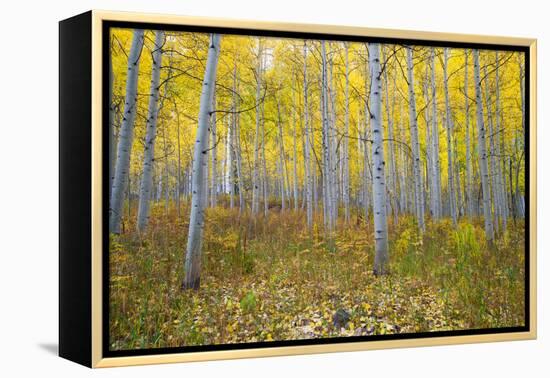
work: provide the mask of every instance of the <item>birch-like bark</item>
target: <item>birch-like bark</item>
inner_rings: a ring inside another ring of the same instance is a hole
[[[489,83],[489,77],[487,69],[487,66],[484,66],[484,76],[485,100],[487,112],[487,119],[489,139],[489,164],[490,170],[489,174],[493,209],[494,214],[493,225],[494,232],[498,235],[499,231],[501,218],[501,211],[499,197],[497,163],[495,145],[495,127],[493,117],[493,103]]]
[[[486,144],[486,132],[484,122],[480,72],[479,59],[479,50],[473,50],[474,66],[474,75],[476,103],[476,117],[478,133],[478,149],[479,163],[481,175],[483,198],[483,210],[486,238],[491,244],[494,237],[491,208],[491,200],[487,157]]]
[[[303,51],[304,64],[303,67],[303,102],[304,110],[303,108],[305,143],[305,180],[306,202],[306,216],[308,228],[310,231],[312,227],[313,209],[312,177],[310,157],[311,153],[311,140],[308,115],[308,82],[307,59],[307,55],[308,49],[306,40],[304,40]]]
[[[332,177],[331,150],[330,129],[328,93],[328,81],[327,62],[325,41],[321,41],[322,67],[322,78],[321,82],[322,86],[321,91],[321,100],[323,139],[323,188],[324,196],[323,200],[324,216],[324,222],[326,231],[331,234],[333,230],[333,211],[332,207],[333,203],[332,189],[333,190],[331,175]]]
[[[383,53],[385,69],[384,70],[385,98],[386,114],[388,130],[388,149],[389,171],[388,177],[389,184],[387,189],[388,195],[394,217],[394,225],[397,225],[398,221],[398,209],[396,195],[396,180],[395,169],[394,146],[393,123],[393,103],[390,105],[389,95],[390,89],[388,79],[388,68],[389,68],[387,60],[388,59],[384,49]],[[392,102],[395,102],[395,89],[393,95]]]
[[[292,118],[293,120],[293,196],[294,210],[298,212],[298,203],[299,199],[298,190],[297,157],[298,157],[297,150],[297,145],[298,141],[297,140],[298,136],[297,131],[297,119],[296,115],[297,109],[296,90],[293,86],[292,90],[293,100]],[[293,73],[293,79],[296,77]]]
[[[109,126],[108,130],[109,136],[109,157],[110,155],[109,164],[109,199],[112,191],[112,186],[114,177],[114,173],[116,158],[115,130],[115,106],[113,102],[113,89],[114,75],[112,61],[112,53],[111,48],[108,54],[109,76]]]
[[[450,105],[448,83],[448,76],[447,72],[448,60],[448,48],[444,48],[444,62],[443,66],[444,78],[445,107],[446,111],[445,115],[446,123],[447,149],[448,182],[449,207],[452,220],[455,227],[457,226],[457,209],[455,189],[454,176],[453,149],[452,141],[453,123],[453,117]]]
[[[256,115],[255,122],[256,120],[254,139],[254,160],[253,164],[252,191],[252,214],[255,215],[259,212],[259,193],[260,189],[259,176],[259,139],[261,120],[261,110],[259,103],[261,94],[262,64],[262,42],[260,38],[258,40],[258,53],[256,65]]]
[[[407,53],[407,65],[408,81],[409,103],[409,118],[413,160],[413,175],[415,191],[415,201],[416,215],[419,229],[423,232],[425,228],[424,219],[424,200],[422,178],[420,156],[420,151],[418,133],[416,102],[414,88],[414,79],[413,58],[412,47],[406,47]]]
[[[210,207],[214,208],[217,204],[217,197],[218,187],[217,183],[218,177],[217,168],[218,164],[217,147],[218,138],[217,133],[217,119],[215,111],[211,116],[211,146],[210,150],[211,158],[211,184],[210,203]],[[212,106],[213,110],[217,109],[216,108],[216,96],[214,91]]]
[[[466,155],[466,201],[467,215],[471,218],[474,214],[473,187],[473,182],[471,153],[470,132],[469,99],[468,68],[468,56],[469,50],[466,48],[464,53],[465,59],[464,90],[465,104],[464,108],[465,116],[465,133]]]
[[[380,45],[376,43],[368,43],[370,76],[371,78],[370,97],[371,125],[373,142],[372,147],[373,197],[374,211],[374,232],[375,246],[374,275],[382,275],[388,273],[389,252],[388,249],[388,235],[386,213],[386,200],[385,167],[382,122],[382,90],[380,56]]]
[[[134,128],[134,122],[136,113],[137,101],[137,88],[139,67],[144,38],[144,30],[134,29],[132,42],[128,59],[128,66],[126,82],[126,90],[124,112],[120,131],[117,152],[117,157],[110,201],[109,228],[111,233],[120,234],[120,227],[124,195],[129,176],[129,170]]]
[[[438,219],[442,217],[441,190],[440,161],[439,154],[439,130],[437,112],[436,78],[435,77],[435,50],[432,46],[431,51],[431,55],[430,62],[431,66],[432,112],[432,129],[431,127],[433,141],[431,151],[432,149],[432,173],[434,180],[433,191],[432,195],[433,197],[434,219]]]
[[[159,86],[160,82],[160,72],[162,64],[162,47],[164,40],[164,32],[160,31],[156,31],[154,49],[152,55],[151,79],[148,109],[148,113],[146,123],[146,132],[143,159],[143,168],[140,187],[139,201],[137,221],[137,226],[138,232],[144,232],[149,222],[151,195],[153,180],[152,180],[154,156],[154,150],[156,137],[157,121],[159,109],[159,104],[160,90]]]
[[[350,219],[350,188],[349,177],[350,173],[349,164],[349,124],[350,120],[349,109],[349,76],[350,72],[349,65],[349,48],[348,43],[344,43],[345,51],[345,129],[344,133],[343,156],[343,189],[344,215],[346,223],[348,223]]]
[[[201,252],[203,231],[204,229],[204,210],[206,191],[204,176],[205,172],[204,166],[208,164],[207,159],[207,145],[209,130],[212,102],[215,89],[216,73],[218,64],[220,49],[220,34],[211,34],[204,77],[201,93],[197,133],[195,142],[193,166],[191,210],[190,216],[188,240],[185,261],[185,277],[182,285],[183,289],[192,289],[197,290],[200,286]]]
[[[429,85],[429,68],[427,64],[425,67],[425,75],[422,87],[426,105],[424,106],[425,130],[425,146],[426,151],[425,178],[426,195],[425,200],[428,207],[429,213],[432,218],[434,213],[434,201],[433,196],[434,178],[431,172],[433,164],[432,161],[432,150],[431,152],[432,143],[430,113],[430,91],[428,87]]]
[[[504,169],[503,163],[504,159],[502,160],[500,140],[504,141],[504,136],[502,121],[502,115],[500,94],[499,57],[498,50],[495,53],[495,94],[496,98],[495,121],[495,148],[497,164],[497,174],[498,188],[503,230],[506,230],[507,226],[508,210],[508,206],[506,192],[506,187]]]
[[[279,136],[280,165],[279,169],[280,171],[281,209],[283,212],[286,208],[286,197],[285,184],[286,170],[285,168],[286,164],[285,160],[284,139],[282,123],[281,114],[281,110],[280,101],[277,96],[277,124]]]

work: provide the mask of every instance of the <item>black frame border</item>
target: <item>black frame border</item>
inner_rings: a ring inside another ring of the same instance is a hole
[[[102,20],[102,101],[101,122],[103,131],[109,129],[107,110],[109,106],[109,76],[108,55],[110,51],[110,28],[120,28],[205,33],[217,33],[229,35],[258,36],[284,38],[343,41],[364,43],[371,42],[394,44],[474,49],[523,52],[525,65],[524,89],[525,93],[525,200],[525,293],[524,304],[525,326],[429,332],[384,335],[339,337],[302,340],[292,340],[246,343],[201,345],[181,347],[174,347],[122,350],[109,350],[109,301],[110,297],[109,284],[109,232],[103,232],[102,249],[102,347],[102,358],[115,357],[144,356],[166,354],[249,349],[349,343],[389,340],[398,340],[511,333],[523,332],[527,333],[531,330],[530,297],[531,286],[530,279],[530,214],[531,189],[530,174],[531,161],[530,150],[531,102],[530,90],[531,78],[530,66],[531,58],[529,46],[437,41],[420,39],[411,39],[299,32],[279,31],[256,29],[202,26],[192,25]],[[108,178],[109,164],[108,133],[102,131],[102,168],[103,178],[102,197],[103,215],[102,224],[103,230],[108,230],[109,198]]]

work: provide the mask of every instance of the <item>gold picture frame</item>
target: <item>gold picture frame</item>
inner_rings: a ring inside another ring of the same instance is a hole
[[[537,335],[536,245],[537,181],[536,155],[537,93],[537,39],[473,35],[329,25],[283,23],[153,14],[93,10],[83,15],[61,22],[60,45],[61,76],[65,75],[63,59],[72,59],[80,53],[76,50],[76,42],[65,35],[82,31],[90,37],[89,46],[89,86],[91,103],[78,105],[84,108],[89,107],[90,129],[81,137],[90,142],[90,170],[85,173],[90,175],[89,223],[85,225],[89,243],[81,242],[86,258],[75,264],[64,250],[60,251],[60,275],[60,355],[93,368],[151,364],[307,354],[381,349],[535,339]],[[528,290],[529,308],[528,331],[522,332],[462,335],[424,338],[413,338],[339,343],[191,352],[115,357],[105,357],[103,353],[104,336],[103,311],[104,238],[103,229],[104,210],[102,196],[104,171],[102,121],[104,104],[103,91],[105,83],[103,79],[104,30],[103,25],[107,22],[119,22],[193,26],[283,32],[322,34],[376,38],[401,39],[416,41],[430,41],[495,45],[518,46],[528,48],[529,64],[529,108],[527,113],[529,118],[529,225],[527,238],[529,242],[528,258],[529,264]],[[85,289],[82,300],[90,302],[83,307],[90,312],[88,316],[74,320],[79,314],[72,299],[75,294],[68,286],[78,289]],[[61,93],[60,107],[61,123],[65,121],[62,113],[75,101],[84,99],[64,97]],[[89,344],[80,352],[73,352],[78,338]],[[68,232],[71,225],[62,220],[61,239],[65,238],[64,230]],[[76,272],[87,271],[82,277],[73,277],[66,269]],[[89,279],[89,286],[74,281]],[[61,203],[61,219],[64,214],[64,206],[70,205]],[[78,201],[78,194],[74,194],[69,201]],[[78,252],[74,249],[79,242],[73,241],[72,253]],[[78,322],[69,327],[67,322]],[[63,185],[63,169],[60,177]],[[62,141],[64,129],[61,124]],[[60,249],[67,245],[63,241]],[[61,92],[64,88],[62,77]],[[68,166],[67,175],[71,172]]]

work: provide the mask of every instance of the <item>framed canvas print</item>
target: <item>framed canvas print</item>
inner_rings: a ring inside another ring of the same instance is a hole
[[[465,35],[320,25],[272,23],[162,15],[92,11],[60,22],[60,356],[90,367],[112,366],[526,339],[536,338],[536,40],[530,39]]]

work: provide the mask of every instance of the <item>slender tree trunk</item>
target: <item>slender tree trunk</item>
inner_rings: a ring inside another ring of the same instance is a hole
[[[494,237],[491,208],[491,202],[487,156],[486,147],[486,135],[483,112],[483,105],[481,89],[480,69],[479,62],[479,50],[473,50],[474,60],[474,77],[475,85],[476,107],[476,114],[478,134],[478,149],[479,163],[481,175],[483,198],[483,209],[485,228],[486,238],[489,243],[492,243]]]
[[[508,209],[505,178],[504,170],[505,164],[503,164],[504,160],[501,155],[501,151],[500,140],[504,141],[503,135],[502,116],[500,94],[499,59],[498,50],[495,53],[495,94],[496,98],[495,121],[495,148],[497,164],[497,173],[498,189],[500,200],[500,209],[501,213],[503,230],[507,228]]]
[[[217,133],[217,119],[215,111],[211,116],[211,146],[210,150],[211,156],[211,186],[210,207],[215,208],[217,205],[217,193],[218,189],[217,182],[218,178],[217,167],[218,166],[217,147],[218,138]],[[212,107],[214,111],[216,108],[216,96],[214,91]]]
[[[448,83],[448,76],[447,72],[448,60],[448,48],[444,48],[444,63],[443,67],[444,73],[444,90],[445,94],[446,122],[447,148],[448,183],[449,205],[451,217],[455,228],[457,225],[457,210],[455,189],[454,176],[453,150],[452,139],[453,125],[452,112],[450,106]]]
[[[115,130],[115,126],[114,122],[115,118],[115,106],[113,100],[113,88],[114,76],[112,62],[112,53],[111,48],[108,55],[109,75],[109,127],[108,131],[109,135],[109,152],[110,156],[109,163],[109,199],[111,196],[113,182],[116,157]]]
[[[206,171],[204,167],[207,163],[207,157],[206,153],[213,95],[215,91],[216,74],[220,49],[220,34],[211,34],[204,77],[200,100],[200,104],[197,133],[195,140],[193,167],[191,208],[188,239],[185,263],[185,277],[182,285],[183,289],[192,289],[197,290],[200,286],[201,252],[203,231],[204,227],[204,210],[206,191],[204,176]]]
[[[501,212],[499,198],[497,163],[495,145],[495,127],[493,117],[493,103],[489,83],[489,77],[486,66],[484,66],[485,94],[485,98],[487,113],[487,119],[489,138],[489,163],[490,171],[489,175],[490,179],[491,195],[494,214],[493,227],[495,233],[498,234],[499,232],[501,217]]]
[[[376,43],[368,43],[370,75],[371,79],[370,96],[371,126],[373,138],[372,151],[373,193],[374,213],[374,230],[375,248],[374,275],[382,275],[388,273],[389,254],[388,247],[388,231],[386,215],[386,200],[385,169],[382,121],[382,89],[380,57],[380,45]]]
[[[434,208],[434,218],[438,219],[442,217],[441,188],[440,166],[439,149],[439,130],[437,112],[436,78],[435,77],[435,49],[431,47],[431,60],[430,58],[431,68],[432,104],[432,129],[431,127],[433,141],[432,148],[432,174],[434,178],[433,192],[434,202],[433,206]]]
[[[430,92],[428,87],[429,85],[429,68],[426,64],[425,71],[425,76],[423,84],[423,93],[426,105],[424,108],[425,128],[426,127],[425,133],[426,163],[425,170],[426,204],[428,208],[430,216],[433,220],[434,208],[434,198],[433,196],[434,178],[431,172],[433,164],[432,160],[433,156],[431,149],[432,145],[431,125],[430,116]]]
[[[345,115],[345,129],[344,133],[343,156],[343,197],[346,223],[349,223],[350,219],[350,188],[349,177],[350,173],[349,162],[349,126],[350,118],[349,111],[350,113],[349,98],[349,76],[350,72],[349,65],[349,48],[348,43],[345,43]]]
[[[119,234],[125,188],[128,181],[133,134],[137,103],[137,92],[138,76],[141,53],[143,46],[144,34],[143,30],[135,29],[128,59],[128,67],[126,83],[126,91],[124,111],[117,150],[117,157],[110,201],[109,228],[111,233]]]
[[[464,53],[465,59],[464,93],[465,95],[465,133],[466,155],[466,188],[467,214],[470,218],[474,215],[473,186],[473,182],[471,153],[470,132],[469,101],[468,68],[468,56],[469,50],[466,49]]]
[[[313,221],[313,188],[311,166],[311,144],[312,136],[310,136],[308,102],[308,82],[307,59],[307,55],[308,49],[306,40],[304,40],[303,51],[304,64],[303,67],[303,108],[305,143],[305,178],[306,200],[306,216],[308,228],[311,232]]]
[[[181,190],[182,186],[181,169],[182,171],[181,164],[181,143],[180,126],[180,122],[179,111],[175,105],[177,132],[177,146],[178,152],[177,157],[178,155],[177,172],[177,190],[176,203],[178,219],[181,215]]]
[[[388,63],[386,54],[384,50],[383,54],[385,67],[384,72],[385,96],[386,114],[388,129],[388,149],[389,171],[388,177],[389,179],[389,184],[387,189],[388,195],[394,217],[394,225],[397,225],[398,221],[398,209],[396,195],[396,181],[395,168],[394,145],[393,122],[393,103],[390,106],[389,93],[390,91],[388,79]],[[395,102],[395,91],[394,89],[392,101]]]
[[[296,91],[294,87],[292,92],[293,96],[293,108],[292,112],[293,118],[293,196],[294,210],[298,211],[298,184],[297,163],[297,156],[298,158],[297,149],[297,120],[296,114],[297,110]],[[294,80],[295,75],[293,75]]]
[[[407,47],[407,64],[408,80],[409,102],[409,118],[410,126],[413,161],[413,171],[415,191],[415,201],[416,215],[419,229],[423,232],[425,228],[424,219],[423,189],[420,156],[420,151],[418,133],[416,103],[414,88],[413,56],[412,51],[412,47]]]
[[[253,165],[252,190],[252,214],[255,215],[259,212],[259,192],[260,188],[259,179],[259,137],[261,122],[261,109],[259,105],[261,93],[261,89],[262,81],[261,83],[262,69],[262,43],[261,39],[258,39],[258,51],[256,71],[256,123],[254,139],[254,160]]]
[[[151,194],[152,186],[153,182],[152,178],[154,157],[154,150],[156,137],[157,121],[159,109],[158,105],[160,96],[160,72],[162,64],[162,47],[164,40],[164,32],[160,31],[155,31],[155,41],[154,50],[152,56],[153,61],[152,66],[149,103],[148,108],[148,114],[146,122],[146,132],[143,159],[143,168],[140,187],[139,202],[137,221],[137,226],[138,232],[144,232],[149,222]]]
[[[333,212],[332,208],[333,202],[332,189],[333,191],[331,176],[332,176],[331,151],[330,129],[328,93],[328,81],[327,62],[325,41],[321,41],[322,61],[322,79],[321,102],[323,133],[323,188],[324,194],[323,203],[325,228],[330,237],[333,230]]]

